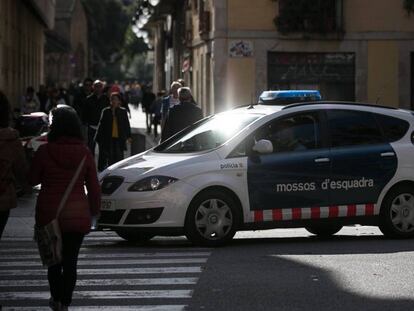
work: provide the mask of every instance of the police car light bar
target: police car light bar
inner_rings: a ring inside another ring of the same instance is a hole
[[[286,105],[299,102],[312,101],[317,101],[322,99],[320,92],[317,90],[279,90],[275,91],[264,91],[259,97],[259,104],[270,105]]]

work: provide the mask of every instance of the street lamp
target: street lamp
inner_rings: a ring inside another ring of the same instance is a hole
[[[149,3],[153,6],[155,7],[156,6],[159,4],[160,0],[149,0]]]

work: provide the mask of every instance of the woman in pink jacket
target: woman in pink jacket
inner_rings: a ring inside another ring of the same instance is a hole
[[[97,178],[97,172],[93,156],[83,141],[80,121],[74,109],[64,106],[53,111],[53,119],[48,137],[48,143],[40,147],[35,155],[30,174],[30,181],[32,185],[41,184],[41,188],[37,201],[35,218],[37,225],[45,225],[55,218],[60,201],[82,159],[86,156],[86,160],[63,209],[58,218],[62,233],[63,263],[48,267],[48,278],[51,292],[50,307],[55,310],[66,310],[72,300],[73,291],[75,287],[77,275],[77,261],[79,252],[84,236],[91,231],[91,217],[100,214],[100,188]],[[84,185],[87,189],[87,195],[85,194]]]

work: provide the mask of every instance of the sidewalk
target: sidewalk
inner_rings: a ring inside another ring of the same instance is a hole
[[[35,207],[36,199],[38,191],[35,190],[32,195],[26,195],[18,199],[18,207],[12,210],[1,240],[6,241],[12,239],[28,240],[32,239],[33,234]],[[153,134],[146,134],[145,115],[140,108],[137,109],[130,105],[131,117],[130,121],[132,132],[141,134],[145,136],[145,146],[147,150],[155,146],[157,142],[154,138]],[[125,157],[130,157],[130,147],[128,144],[128,148],[125,153]]]

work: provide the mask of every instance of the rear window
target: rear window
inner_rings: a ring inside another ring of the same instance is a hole
[[[329,110],[327,112],[331,143],[331,147],[339,147],[361,145],[367,145],[381,143],[383,142],[383,136],[372,113],[359,111],[341,110]]]
[[[409,124],[407,121],[397,118],[379,114],[376,114],[375,116],[383,131],[385,138],[387,142],[392,142],[396,141],[400,139],[405,135],[408,130],[409,126]]]

